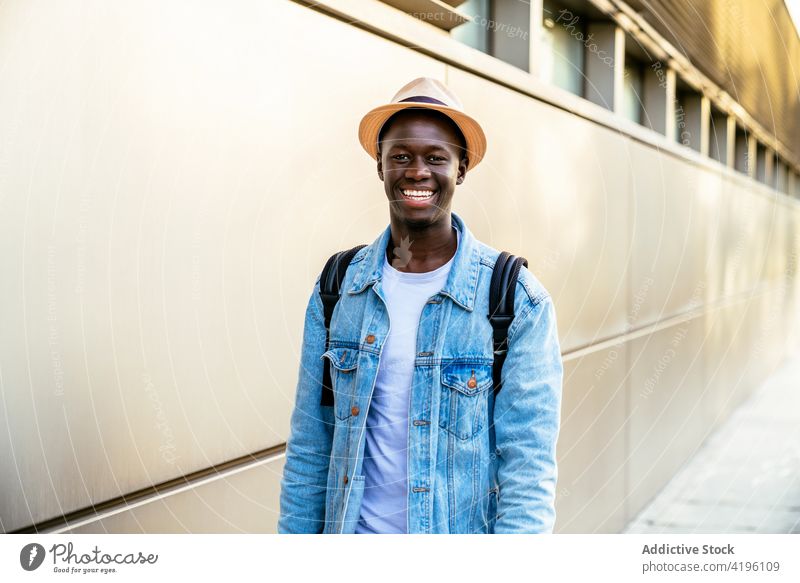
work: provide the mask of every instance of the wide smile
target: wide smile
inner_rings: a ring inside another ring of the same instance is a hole
[[[429,205],[435,198],[437,191],[429,189],[399,189],[401,195],[404,200],[408,202],[410,206],[421,207]]]

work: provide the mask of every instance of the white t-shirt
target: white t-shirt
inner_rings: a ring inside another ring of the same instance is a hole
[[[444,288],[454,258],[435,270],[422,273],[407,273],[399,271],[390,265],[384,252],[382,284],[390,319],[390,331],[382,350],[377,378],[366,422],[365,449],[363,467],[365,486],[359,521],[355,533],[407,533],[407,459],[410,393],[413,375],[418,325],[423,308],[429,298]],[[459,242],[461,233],[456,229]]]

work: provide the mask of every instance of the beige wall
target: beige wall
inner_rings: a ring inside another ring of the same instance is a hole
[[[486,243],[524,255],[556,300],[565,364],[557,531],[565,532],[618,531],[663,484],[680,464],[796,343],[798,286],[786,269],[800,249],[800,204],[688,153],[683,157],[557,108],[289,1],[89,3],[8,2],[0,6],[0,381],[0,517],[4,531],[16,530],[284,442],[296,379],[303,313],[315,277],[332,251],[373,240],[388,221],[385,199],[373,165],[356,143],[359,116],[417,75],[445,79],[486,128],[490,146],[485,160],[457,191],[454,208]],[[79,532],[274,531],[281,457],[104,516],[101,521],[71,525]]]

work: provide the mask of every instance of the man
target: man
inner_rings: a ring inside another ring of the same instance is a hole
[[[450,211],[455,188],[482,159],[487,144],[479,123],[465,114],[456,96],[438,80],[423,78],[408,83],[388,104],[369,111],[359,126],[361,146],[373,157],[389,203],[390,224],[373,243],[358,251],[349,264],[330,326],[330,342],[327,348],[318,277],[306,311],[301,366],[282,482],[279,533],[551,533],[555,522],[556,445],[559,429],[563,370],[552,298],[538,280],[524,267],[519,273],[500,392],[492,396],[493,337],[489,319],[489,285],[498,251],[475,239],[460,216]],[[335,405],[321,406],[323,367],[330,365]],[[490,426],[493,422],[495,449],[491,451]]]

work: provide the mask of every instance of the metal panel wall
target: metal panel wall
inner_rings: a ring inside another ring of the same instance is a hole
[[[0,190],[0,377],[3,413],[0,417],[0,521],[8,532],[286,441],[306,304],[315,278],[330,253],[352,240],[371,240],[387,214],[375,169],[357,145],[356,128],[361,115],[416,75],[443,77],[445,65],[294,3],[244,0],[232,5],[215,2],[88,2],[78,11],[71,3],[7,2],[0,7],[0,124],[2,167]]]
[[[280,492],[280,481],[284,459],[282,455],[274,459],[222,474],[125,508],[119,511],[105,513],[103,518],[75,522],[68,527],[57,529],[51,532],[80,534],[99,533],[261,533],[274,533],[279,514],[277,502]]]

